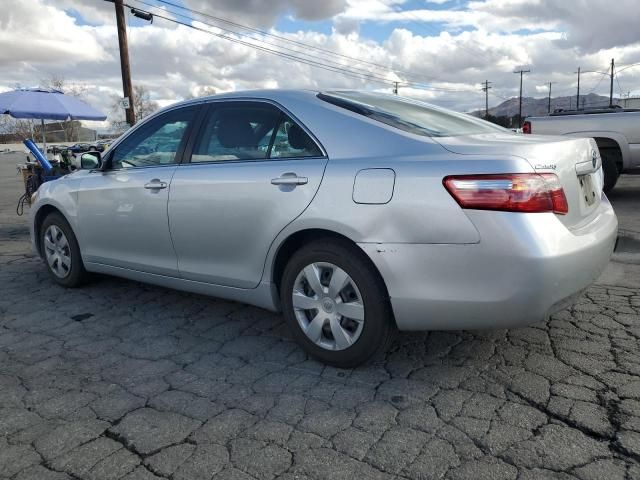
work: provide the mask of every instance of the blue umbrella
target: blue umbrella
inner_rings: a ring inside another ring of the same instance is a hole
[[[106,115],[75,97],[65,95],[60,90],[37,88],[30,89],[19,89],[0,94],[0,114],[8,114],[14,118],[29,119],[41,119],[44,149],[46,153],[46,145],[44,125],[44,119],[59,120],[106,120]]]

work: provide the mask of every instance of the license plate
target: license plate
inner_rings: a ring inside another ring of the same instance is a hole
[[[592,175],[584,175],[579,177],[581,188],[582,194],[585,201],[588,206],[593,205],[596,201],[597,195],[595,189],[593,180]]]

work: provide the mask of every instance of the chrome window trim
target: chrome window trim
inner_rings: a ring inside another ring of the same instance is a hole
[[[224,160],[216,160],[197,162],[183,162],[179,164],[175,164],[179,167],[184,166],[206,165],[229,164],[247,163],[266,162],[272,162],[297,160],[327,160],[327,157],[321,156],[310,156],[308,157],[278,157],[258,159],[246,159]]]

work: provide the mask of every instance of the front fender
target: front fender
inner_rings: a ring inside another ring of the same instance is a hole
[[[80,178],[70,178],[73,176],[67,176],[59,179],[43,183],[38,190],[36,201],[31,205],[29,216],[29,224],[32,248],[37,254],[40,254],[37,233],[38,224],[43,220],[43,213],[48,210],[54,209],[60,212],[65,218],[77,236],[78,211],[77,192],[80,181]],[[81,243],[79,237],[77,242]]]

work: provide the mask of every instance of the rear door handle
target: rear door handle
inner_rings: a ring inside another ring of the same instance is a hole
[[[293,186],[300,185],[304,185],[308,183],[308,177],[299,177],[295,174],[290,173],[288,174],[284,174],[280,177],[272,179],[270,184],[277,185],[285,185],[285,186],[289,185]]]
[[[152,180],[144,185],[145,190],[146,189],[162,189],[167,188],[168,184],[165,182],[161,181],[158,179],[152,179]]]

